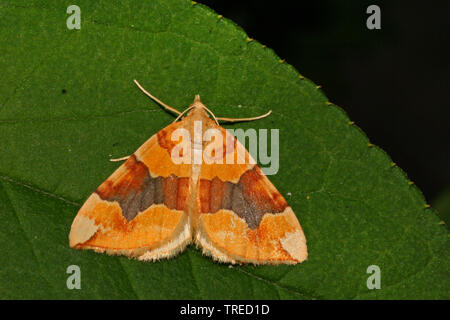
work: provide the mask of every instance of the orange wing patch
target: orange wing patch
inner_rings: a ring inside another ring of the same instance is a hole
[[[200,179],[198,190],[197,210],[199,226],[196,230],[195,241],[203,247],[205,253],[220,261],[234,263],[275,264],[294,264],[304,261],[307,257],[306,239],[302,229],[294,213],[282,196],[264,174],[257,165],[244,172],[236,183],[220,180],[218,172],[213,176],[212,180]]]
[[[282,214],[266,214],[257,229],[250,229],[245,220],[237,216],[233,211],[225,210],[221,210],[214,214],[202,214],[200,217],[200,224],[202,229],[196,236],[196,241],[204,248],[204,252],[223,262],[235,263],[240,262],[259,264],[277,264],[282,263],[293,264],[304,261],[307,257],[306,240],[297,219],[289,206]]]
[[[161,156],[167,154],[168,150],[160,145],[156,135],[151,138],[104,182],[99,187],[88,199],[79,211],[73,223],[69,237],[71,247],[78,249],[91,249],[112,254],[121,254],[145,260],[154,260],[174,255],[192,241],[192,235],[188,216],[184,211],[190,192],[190,174],[184,173],[185,177],[176,176],[183,171],[189,171],[189,167],[182,168],[175,166],[170,162],[163,166],[159,166],[155,162],[161,161]],[[170,130],[177,126],[172,125],[163,130]],[[148,156],[157,154],[154,158]]]
[[[150,248],[159,242],[171,236],[183,218],[183,212],[178,210],[172,210],[163,205],[153,205],[141,212],[133,220],[128,221],[123,217],[120,205],[116,202],[110,202],[102,200],[95,192],[87,201],[80,211],[73,224],[74,228],[81,225],[89,225],[95,233],[87,240],[80,238],[72,237],[72,246],[79,248],[87,247],[102,250],[133,250],[137,248]]]
[[[214,162],[209,164],[205,163],[202,164],[200,172],[200,179],[211,180],[216,177],[224,181],[237,182],[243,173],[250,169],[255,165],[251,163],[251,157],[244,147],[239,143],[235,137],[230,134],[227,130],[210,122],[209,126],[218,130],[222,133],[222,144],[214,148],[212,153],[219,157],[220,154],[223,163]]]
[[[138,149],[135,153],[136,158],[147,166],[148,170],[152,176],[156,176],[167,177],[171,175],[189,178],[191,175],[191,165],[186,163],[174,164],[171,157],[173,148],[180,142],[171,140],[172,134],[175,130],[183,127],[182,122],[176,122],[163,129],[153,136]]]

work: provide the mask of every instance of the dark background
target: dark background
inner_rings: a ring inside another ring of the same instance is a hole
[[[349,116],[368,136],[371,142],[384,149],[420,188],[429,203],[448,202],[450,198],[450,133],[447,125],[449,117],[449,79],[450,6],[448,1],[409,2],[405,1],[349,1],[325,0],[291,1],[281,0],[271,1],[199,0],[222,15],[232,20],[244,29],[249,36],[275,50],[278,55],[296,68],[303,75],[322,87],[329,100],[343,108]],[[366,10],[370,4],[377,4],[381,10],[381,30],[369,30],[366,26],[367,15]]]

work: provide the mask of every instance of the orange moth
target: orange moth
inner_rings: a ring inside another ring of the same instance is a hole
[[[72,224],[69,236],[70,247],[77,249],[89,249],[110,254],[123,255],[145,261],[152,261],[172,257],[183,250],[187,245],[193,243],[202,248],[203,253],[218,261],[228,263],[279,264],[297,264],[307,259],[306,239],[298,219],[286,201],[256,164],[248,152],[232,134],[219,125],[217,121],[245,121],[258,119],[267,116],[270,112],[259,117],[238,119],[218,118],[195,96],[194,102],[183,113],[165,104],[150,94],[136,80],[135,82],[142,91],[166,109],[179,115],[175,121],[151,137],[131,156],[116,160],[126,160],[87,200],[80,209]],[[215,137],[208,141],[196,139],[199,133],[210,130]],[[203,157],[202,151],[211,156],[209,160]],[[230,161],[215,161],[225,159]]]

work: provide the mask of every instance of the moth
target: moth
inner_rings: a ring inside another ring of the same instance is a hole
[[[217,121],[244,121],[260,119],[271,113],[257,117],[237,119],[216,117],[201,101],[198,95],[187,109],[181,112],[167,105],[153,96],[134,79],[137,86],[152,99],[168,110],[178,115],[174,122],[152,136],[131,156],[115,160],[126,160],[115,172],[100,185],[81,207],[72,224],[69,236],[70,247],[77,249],[91,249],[98,252],[116,255],[123,255],[145,261],[154,261],[175,256],[188,245],[193,243],[216,261],[227,263],[280,264],[298,264],[307,258],[306,239],[300,223],[290,206],[258,166],[243,145],[229,132],[219,125]],[[216,137],[209,140],[197,139],[201,133],[210,130]],[[203,157],[203,153],[212,156],[209,160]]]

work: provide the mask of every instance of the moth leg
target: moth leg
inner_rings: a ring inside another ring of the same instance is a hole
[[[117,162],[126,160],[131,156],[126,156],[124,157],[112,159],[109,160],[112,162]]]

